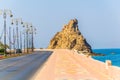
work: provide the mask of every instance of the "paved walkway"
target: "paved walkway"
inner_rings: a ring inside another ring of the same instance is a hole
[[[92,75],[83,67],[79,64],[80,63],[76,61],[74,57],[73,59],[74,54],[73,52],[71,55],[71,52],[66,50],[61,51],[63,50],[58,51],[61,52],[57,54],[57,60],[56,58],[57,65],[56,63],[55,68],[56,80],[75,80],[79,79],[80,80],[80,78],[84,78],[88,79],[88,78],[93,80],[97,80],[96,79],[92,77]],[[71,56],[72,54],[73,56]]]
[[[43,68],[38,71],[33,80],[120,80],[120,69],[114,68],[116,67],[112,67],[110,66],[107,70],[104,63],[94,60],[91,58],[89,58],[84,55],[77,54],[76,52],[68,50],[62,49],[57,49],[59,50],[54,50],[54,52],[47,62],[45,63],[47,64],[44,64]]]

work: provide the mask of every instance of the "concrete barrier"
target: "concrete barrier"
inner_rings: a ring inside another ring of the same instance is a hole
[[[109,67],[110,66],[112,66],[112,64],[111,60],[107,60],[105,61],[106,67],[107,70]]]

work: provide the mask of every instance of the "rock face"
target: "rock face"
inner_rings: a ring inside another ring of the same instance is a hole
[[[87,42],[81,33],[78,28],[78,20],[77,19],[74,19],[70,20],[68,24],[63,27],[62,31],[56,33],[55,35],[50,42],[49,46],[47,47],[50,49],[75,49],[80,51],[91,52],[91,50],[92,52],[91,47]]]

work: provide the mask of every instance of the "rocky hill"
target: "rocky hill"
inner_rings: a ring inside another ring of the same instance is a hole
[[[81,51],[89,52],[93,51],[91,49],[91,47],[87,42],[85,38],[83,36],[79,30],[78,25],[78,20],[76,19],[72,19],[72,21],[71,19],[67,25],[64,25],[63,29],[59,32],[57,32],[53,38],[52,38],[48,47],[50,49],[73,49]]]

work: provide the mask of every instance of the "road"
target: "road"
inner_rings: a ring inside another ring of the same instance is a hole
[[[41,66],[42,68],[42,66],[48,58],[52,53],[53,52],[47,51],[37,51],[39,52],[35,52],[32,54],[27,55],[13,58],[6,59],[4,60],[0,60],[0,80],[29,80],[35,73]]]

